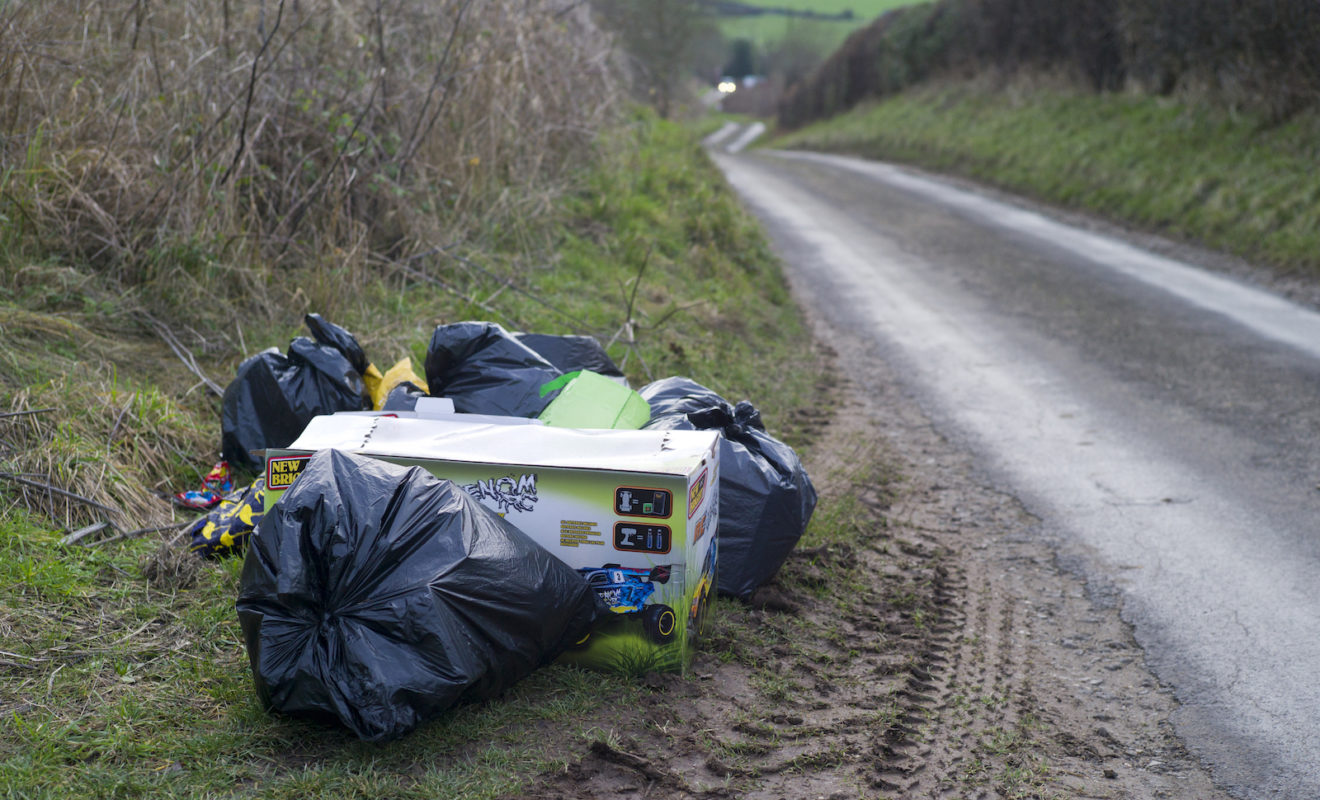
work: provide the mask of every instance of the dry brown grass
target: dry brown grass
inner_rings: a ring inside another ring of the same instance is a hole
[[[592,24],[584,6],[564,0],[347,0],[329,5],[295,0],[148,3],[143,0],[10,0],[0,10],[0,246],[92,268],[139,295],[144,306],[175,319],[241,302],[248,314],[282,307],[292,291],[288,270],[335,275],[304,300],[331,314],[349,286],[368,276],[374,263],[495,229],[517,237],[525,219],[544,213],[615,106],[616,94],[607,61],[609,42]]]
[[[8,497],[0,515],[18,505],[69,530],[104,519],[121,531],[172,522],[171,505],[160,498],[195,482],[206,465],[198,463],[198,455],[212,451],[214,433],[196,426],[196,415],[183,413],[180,402],[206,402],[201,392],[182,389],[165,394],[158,384],[145,382],[142,376],[163,377],[166,369],[155,369],[145,358],[180,372],[169,360],[174,356],[158,343],[125,340],[116,332],[104,336],[83,326],[78,316],[0,308],[0,333],[6,346],[0,349],[0,389],[6,390],[6,404],[0,410],[0,493]],[[135,360],[141,374],[132,377],[120,371],[117,365]]]
[[[0,474],[0,515],[18,506],[69,530],[106,520],[122,531],[171,522],[168,494],[195,486],[215,453],[214,404],[200,370],[180,369],[196,353],[223,386],[229,362],[270,331],[312,309],[338,319],[380,293],[394,263],[440,246],[517,253],[527,245],[579,167],[590,159],[598,131],[613,118],[618,98],[609,64],[611,41],[593,25],[585,5],[568,0],[222,0],[0,0],[0,392]],[[53,413],[11,415],[49,406]]]

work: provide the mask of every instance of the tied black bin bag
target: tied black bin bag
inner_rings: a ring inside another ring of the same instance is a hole
[[[317,313],[310,313],[304,316],[304,322],[317,342],[333,347],[343,355],[360,375],[366,375],[370,364],[365,352],[354,335],[343,327],[327,321]]]
[[[329,449],[315,454],[293,487],[270,510],[251,539],[243,570],[237,609],[260,700],[268,709],[294,715],[336,719],[366,741],[395,739],[460,702],[493,697],[583,637],[603,609],[591,588],[577,573],[450,481],[438,479],[420,468],[406,468]]]
[[[273,348],[250,357],[241,364],[234,379],[225,390],[222,403],[222,458],[257,473],[264,467],[261,459],[250,452],[286,446],[295,440],[313,417],[338,411],[370,410],[371,402],[361,375],[337,347],[299,336],[290,343],[287,357]]]
[[[522,417],[537,417],[557,395],[558,390],[542,395],[542,387],[561,376],[562,372],[495,323],[485,322],[462,322],[437,327],[432,335],[425,363],[425,371],[430,395],[452,398],[457,412]]]
[[[816,504],[817,494],[795,451],[766,432],[758,411],[746,400],[733,407],[715,392],[689,379],[674,376],[648,385],[638,392],[652,407],[652,417],[645,429],[720,430],[721,436],[717,591],[746,600],[775,575],[804,532]]]

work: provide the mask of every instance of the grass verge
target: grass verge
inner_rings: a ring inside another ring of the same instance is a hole
[[[777,146],[840,152],[909,163],[968,177],[1047,202],[1084,211],[1230,253],[1288,274],[1320,278],[1320,234],[1313,222],[1320,213],[1320,178],[1313,169],[1320,132],[1320,115],[1306,111],[1276,125],[1250,113],[1237,113],[1180,100],[1133,94],[1094,94],[1035,85],[991,85],[979,82],[926,85],[781,137]]]
[[[0,260],[6,280],[0,301],[0,412],[41,412],[0,417],[0,471],[59,486],[108,508],[0,479],[0,787],[14,797],[492,797],[513,792],[528,776],[556,768],[573,745],[609,736],[611,714],[638,708],[640,687],[623,679],[556,666],[541,670],[496,702],[461,708],[392,745],[363,745],[344,731],[265,714],[256,702],[234,610],[240,561],[197,561],[166,533],[84,547],[59,544],[66,531],[108,517],[121,527],[170,522],[175,512],[158,494],[191,487],[217,456],[219,407],[139,305],[88,265],[10,253]],[[469,241],[399,264],[379,264],[337,299],[334,320],[356,332],[377,364],[410,354],[418,365],[435,324],[484,317],[524,331],[596,333],[635,384],[674,374],[688,375],[733,399],[750,398],[760,406],[768,427],[799,447],[809,434],[793,422],[797,410],[816,406],[815,389],[823,369],[764,240],[687,132],[642,113],[599,144],[598,166],[553,207],[510,228],[506,220]],[[241,309],[199,316],[192,327],[175,324],[176,343],[222,386],[241,357],[267,345],[284,346],[319,291],[311,288],[272,325],[208,327],[206,319],[241,317]],[[341,277],[309,272],[329,292]]]

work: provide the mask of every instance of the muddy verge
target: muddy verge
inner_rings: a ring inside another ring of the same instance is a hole
[[[591,745],[521,796],[551,798],[797,798],[928,797],[1225,798],[1177,739],[1167,721],[1175,701],[1144,667],[1143,656],[1113,604],[1055,565],[1052,552],[1034,533],[1035,522],[1015,500],[975,480],[968,457],[940,436],[914,405],[885,380],[840,388],[841,407],[821,432],[808,462],[822,495],[812,542],[797,551],[774,582],[746,604],[725,600],[717,606],[705,651],[688,677],[650,675],[647,707],[620,711]]]

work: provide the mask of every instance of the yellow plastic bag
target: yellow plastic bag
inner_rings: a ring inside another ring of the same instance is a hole
[[[372,400],[374,410],[380,410],[380,404],[388,393],[379,394],[382,400],[378,401],[377,399],[383,377],[377,367],[373,364],[368,364],[364,373],[362,373],[363,380],[368,393]]]
[[[363,377],[370,391],[374,410],[382,410],[390,392],[402,383],[411,383],[421,389],[425,390],[427,386],[426,381],[415,373],[410,358],[404,358],[388,369],[383,375],[371,364],[368,368],[368,373],[375,373],[377,378]]]

